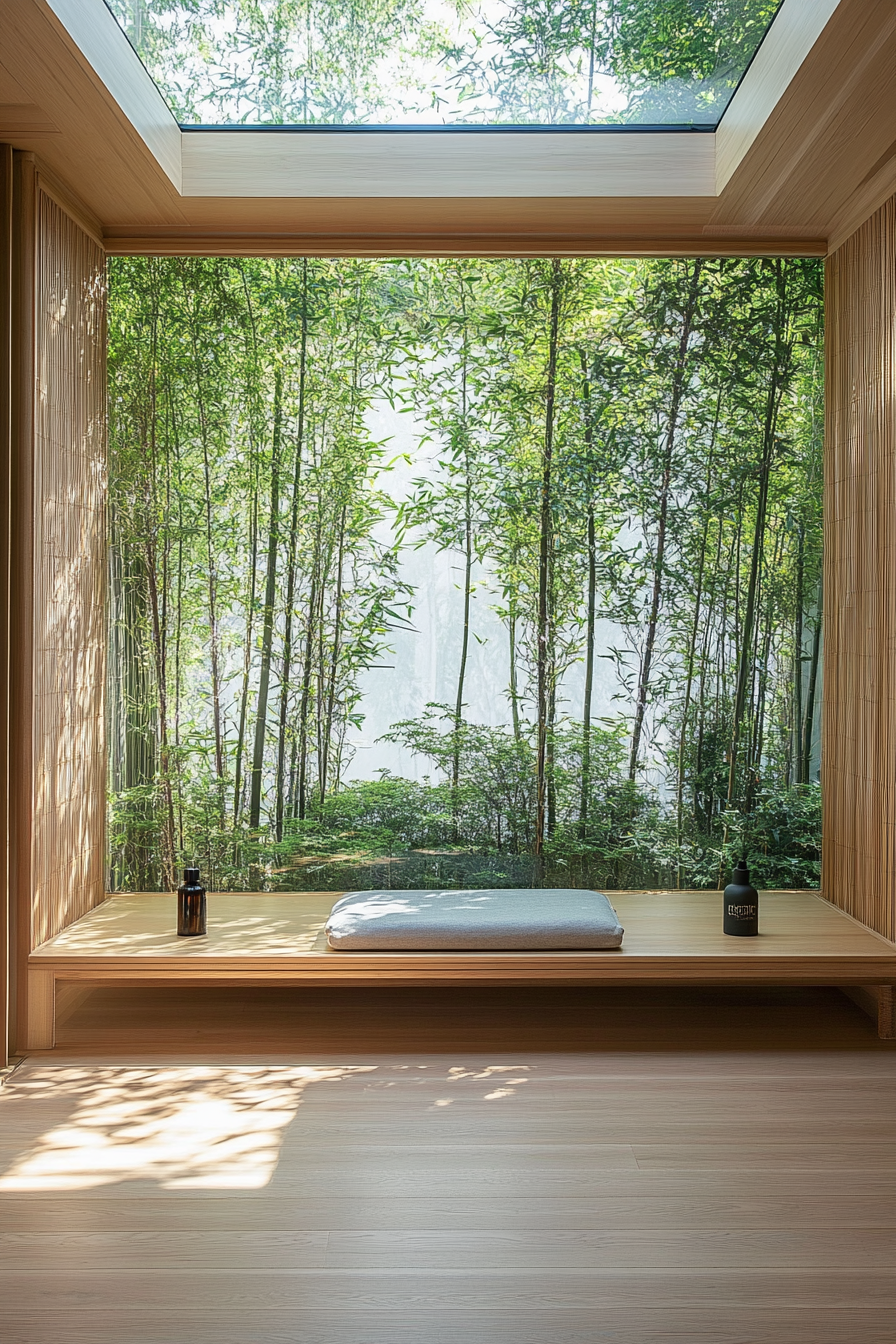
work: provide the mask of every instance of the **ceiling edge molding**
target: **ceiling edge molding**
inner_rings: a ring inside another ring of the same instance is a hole
[[[834,221],[828,240],[828,256],[840,248],[849,238],[896,194],[896,153],[855,193],[846,207]]]
[[[78,224],[81,229],[100,247],[105,249],[102,227],[95,216],[68,186],[43,164],[37,155],[29,155],[35,166],[35,179],[38,190],[49,197]]]
[[[60,128],[48,118],[41,108],[35,104],[29,103],[16,104],[0,103],[0,139],[12,139],[25,136],[32,138],[60,134]]]
[[[363,237],[333,234],[293,234],[255,235],[235,233],[198,232],[191,236],[146,233],[120,234],[107,230],[102,243],[109,255],[128,256],[326,256],[525,257],[548,256],[594,257],[769,256],[824,256],[828,247],[825,239],[765,237],[761,239],[734,236],[714,239],[703,236],[659,238],[619,235],[600,237],[524,237],[505,235],[446,236],[395,234]]]

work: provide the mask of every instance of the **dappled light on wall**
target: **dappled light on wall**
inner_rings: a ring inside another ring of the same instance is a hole
[[[40,192],[35,439],[33,750],[34,754],[32,943],[36,946],[84,914],[104,898],[105,706],[106,441],[105,310],[105,259],[100,247],[48,195]]]

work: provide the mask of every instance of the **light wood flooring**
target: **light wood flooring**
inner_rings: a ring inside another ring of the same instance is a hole
[[[890,1344],[896,1342],[896,1042],[878,1041],[873,1023],[836,989],[338,988],[102,989],[65,991],[56,1051],[32,1054],[0,1088],[0,1339],[6,1344],[498,1344]]]

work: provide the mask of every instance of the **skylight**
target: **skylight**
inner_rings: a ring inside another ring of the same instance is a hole
[[[105,0],[182,126],[491,127],[499,126],[715,128],[780,5],[780,0],[189,0],[187,0]]]

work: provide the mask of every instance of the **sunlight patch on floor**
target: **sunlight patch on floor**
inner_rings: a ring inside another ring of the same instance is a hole
[[[277,1165],[284,1133],[310,1086],[371,1070],[361,1067],[206,1067],[45,1069],[30,1074],[25,1097],[57,1106],[68,1097],[74,1104],[65,1119],[43,1133],[0,1174],[0,1191],[51,1191],[91,1189],[127,1181],[150,1181],[165,1189],[257,1189],[267,1186]]]

